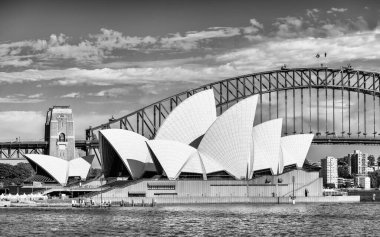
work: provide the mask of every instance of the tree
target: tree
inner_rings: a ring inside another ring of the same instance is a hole
[[[352,178],[352,176],[349,171],[349,167],[347,166],[339,166],[338,169],[338,177],[346,178],[348,179]]]
[[[28,178],[33,174],[33,170],[29,163],[18,163],[18,164],[14,166],[7,164],[0,164],[0,180],[4,183],[4,187],[12,184],[21,184],[24,180]]]
[[[346,181],[344,184],[345,188],[349,188],[353,187],[353,185],[350,181]]]
[[[347,166],[347,162],[343,159],[345,158],[339,158],[338,161],[338,165],[341,166]]]
[[[371,182],[371,188],[379,188],[380,184],[380,170],[379,170],[372,172],[368,173],[369,178],[370,176]]]
[[[373,155],[369,155],[368,158],[368,166],[375,166],[375,157]]]
[[[335,184],[333,183],[327,183],[326,186],[326,188],[336,188]]]

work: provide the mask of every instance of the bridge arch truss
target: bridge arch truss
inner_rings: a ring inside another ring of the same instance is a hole
[[[317,68],[284,68],[277,70],[262,72],[239,76],[215,82],[168,97],[122,117],[111,120],[104,124],[86,129],[86,140],[96,140],[98,130],[110,128],[117,128],[130,130],[138,133],[150,139],[154,137],[158,129],[171,111],[184,100],[197,92],[208,89],[214,89],[217,111],[220,115],[231,106],[244,98],[258,94],[260,98],[256,114],[255,123],[259,123],[276,118],[283,118],[283,135],[306,133],[315,133],[315,142],[334,139],[364,141],[380,141],[380,115],[380,74],[376,72],[369,72],[344,68],[338,69],[323,67]]]

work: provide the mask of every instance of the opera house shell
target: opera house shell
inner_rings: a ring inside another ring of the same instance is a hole
[[[272,175],[277,175],[281,174],[290,167],[297,168],[302,168],[304,162],[313,138],[313,134],[306,134],[287,136],[282,137],[282,119],[274,119],[254,126],[254,121],[258,96],[252,96],[241,100],[219,116],[217,116],[213,90],[211,89],[194,94],[176,107],[168,116],[157,132],[154,139],[150,140],[134,132],[120,129],[108,129],[99,131],[99,147],[102,160],[102,166],[105,177],[127,177],[134,180],[155,177],[161,179],[175,180],[189,179],[212,180],[220,179],[243,180],[251,179],[261,174]],[[62,174],[61,181],[66,177]]]
[[[35,173],[34,176],[26,181],[33,181],[47,183],[54,183],[59,184],[63,186],[67,185],[69,177],[78,177],[82,180],[86,179],[90,169],[94,156],[92,155],[73,159],[69,161],[56,157],[47,155],[35,154],[24,154],[24,156],[31,165]]]

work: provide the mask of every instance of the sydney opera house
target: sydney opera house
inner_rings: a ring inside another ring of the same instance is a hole
[[[117,199],[122,197],[141,196],[147,197],[158,196],[283,196],[292,194],[294,180],[295,190],[300,195],[322,196],[322,182],[319,176],[318,172],[302,169],[307,154],[313,138],[313,134],[294,135],[282,137],[282,119],[276,119],[253,126],[258,96],[249,97],[239,102],[217,117],[213,90],[205,90],[190,97],[179,105],[171,112],[157,132],[155,138],[151,140],[131,131],[119,129],[111,129],[101,130],[99,135],[100,151],[102,157],[104,177],[133,181],[121,188],[111,190],[105,194],[109,198]]]
[[[275,119],[253,126],[258,96],[252,96],[238,102],[222,114],[217,117],[213,89],[197,93],[187,99],[180,104],[168,115],[152,140],[131,131],[119,129],[107,129],[99,131],[99,150],[102,162],[102,170],[104,177],[108,182],[123,181],[123,185],[95,194],[94,199],[100,195],[111,200],[120,200],[125,197],[194,196],[205,196],[209,197],[226,196],[289,196],[293,194],[299,195],[322,196],[322,181],[317,171],[303,169],[304,162],[313,138],[313,134],[282,136],[282,119]],[[78,158],[71,161],[53,160],[61,164],[59,169],[50,167],[48,159],[42,159],[37,155],[28,155],[27,159],[35,167],[42,167],[45,173],[63,185],[67,184],[67,178],[72,175],[84,177],[89,168],[88,163],[83,158]]]

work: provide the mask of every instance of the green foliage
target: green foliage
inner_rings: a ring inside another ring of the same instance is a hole
[[[5,186],[13,184],[22,184],[23,181],[28,178],[33,174],[33,170],[29,163],[18,163],[17,165],[13,166],[14,165],[4,164],[0,164],[0,182],[3,182]]]
[[[352,183],[348,181],[349,182],[345,182],[344,185],[345,188],[352,188],[353,186],[353,184]]]
[[[344,158],[339,158],[338,161],[338,165],[341,166],[347,166],[348,165],[346,161],[345,162]]]
[[[371,188],[379,188],[380,184],[380,170],[376,170],[378,171],[368,173],[369,178],[370,176],[371,182]]]
[[[375,160],[376,160],[374,156],[373,155],[369,155],[368,158],[368,166],[373,166],[377,165]]]
[[[333,183],[327,183],[326,186],[326,188],[336,188],[335,184]]]
[[[353,178],[353,176],[349,174],[348,166],[339,166],[338,169],[338,177],[346,178],[348,179]]]

